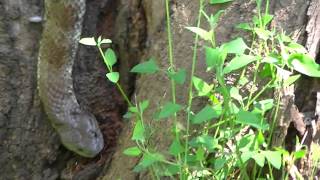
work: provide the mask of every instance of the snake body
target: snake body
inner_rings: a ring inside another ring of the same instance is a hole
[[[78,43],[81,33],[83,17],[85,12],[85,0],[45,0],[45,24],[40,45],[38,69],[38,88],[40,97],[47,115],[53,126],[59,135],[62,143],[66,148],[82,156],[89,157],[94,157],[101,151],[104,145],[103,137],[95,117],[90,113],[81,109],[74,92],[72,76],[72,69],[78,46]]]

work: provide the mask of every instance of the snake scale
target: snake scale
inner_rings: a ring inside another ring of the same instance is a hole
[[[95,117],[90,113],[80,108],[74,92],[72,76],[72,69],[78,46],[78,42],[81,34],[82,24],[86,5],[84,0],[45,0],[45,24],[40,44],[38,68],[38,87],[40,98],[43,104],[46,113],[51,123],[59,135],[62,143],[66,148],[84,157],[94,157],[101,151],[104,145],[103,137]]]

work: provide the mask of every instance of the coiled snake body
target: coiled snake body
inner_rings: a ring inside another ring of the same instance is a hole
[[[85,0],[45,0],[45,17],[46,21],[42,37],[39,53],[38,76],[38,86],[39,94],[45,110],[53,126],[58,133],[63,144],[68,149],[86,157],[93,157],[99,153],[103,147],[104,143],[101,131],[94,116],[80,108],[75,95],[73,87],[72,72],[73,63],[76,56],[76,52],[78,47],[78,42],[80,37],[83,18],[85,11]]]

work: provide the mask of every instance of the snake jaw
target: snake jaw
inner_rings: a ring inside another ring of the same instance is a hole
[[[59,135],[62,143],[65,146],[70,150],[75,152],[82,156],[91,158],[96,156],[104,147],[103,137],[103,136],[93,115],[89,113],[83,112],[78,113],[80,114],[73,114],[72,119],[83,123],[76,123],[68,124],[66,127],[62,128],[61,127],[57,129]]]

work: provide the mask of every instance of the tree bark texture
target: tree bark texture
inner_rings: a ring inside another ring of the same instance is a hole
[[[105,79],[106,70],[95,48],[80,46],[73,70],[73,81],[78,102],[96,116],[105,139],[105,147],[102,153],[94,159],[87,159],[76,156],[62,147],[57,135],[51,126],[43,110],[37,91],[37,58],[42,29],[45,20],[36,23],[32,18],[44,15],[43,0],[0,0],[0,122],[0,179],[118,179],[148,179],[147,174],[136,174],[131,171],[140,159],[128,158],[122,154],[123,150],[132,145],[131,138],[133,127],[131,122],[121,122],[121,116],[126,110],[125,104],[115,87]],[[156,132],[150,143],[165,152],[171,141],[170,123],[166,122],[154,123],[149,118],[160,104],[171,97],[170,83],[164,75],[156,75],[136,77],[129,72],[130,68],[141,60],[154,57],[163,70],[169,67],[167,57],[167,44],[165,20],[165,7],[164,0],[121,0],[117,1],[105,0],[88,0],[83,28],[82,37],[101,35],[114,41],[112,48],[116,50],[119,62],[116,66],[121,74],[121,82],[134,101],[150,99],[150,107],[146,113],[146,122],[155,126]],[[270,6],[271,14],[275,15],[274,24],[289,33],[296,34],[300,42],[304,43],[312,55],[319,60],[319,2],[315,0],[271,0]],[[176,0],[170,1],[175,63],[177,67],[186,69],[190,73],[191,66],[193,39],[195,35],[185,30],[185,26],[195,26],[199,5],[199,1],[189,0]],[[232,39],[240,34],[249,37],[236,29],[235,25],[241,22],[249,22],[254,14],[255,4],[247,0],[236,0],[226,5],[213,7],[207,7],[206,11],[210,14],[219,9],[227,9],[216,31],[218,44]],[[299,82],[296,92],[296,103],[301,111],[305,105],[306,99],[311,92],[299,87],[306,87],[306,81],[309,87],[320,87],[316,79],[306,78]],[[196,75],[209,80],[214,75],[205,73],[204,53],[200,50]],[[187,91],[180,91],[177,96],[177,102],[183,104],[187,96]],[[193,110],[201,109],[203,101],[195,101]],[[183,114],[179,114],[179,118],[183,119]],[[187,87],[178,87],[179,90]]]

